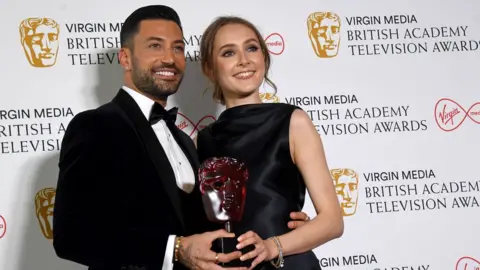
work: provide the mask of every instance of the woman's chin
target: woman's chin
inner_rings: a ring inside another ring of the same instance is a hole
[[[256,97],[260,98],[258,88],[252,88],[248,89],[244,89],[241,91],[237,91],[237,95],[242,98],[252,97]]]

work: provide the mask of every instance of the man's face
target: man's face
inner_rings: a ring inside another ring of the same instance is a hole
[[[58,28],[46,25],[40,25],[30,31],[27,31],[24,44],[24,49],[30,62],[33,66],[40,67],[46,67],[53,66],[56,62],[59,43],[58,36],[59,32]]]
[[[352,176],[345,175],[341,175],[335,183],[335,186],[337,194],[344,216],[349,216],[355,214],[357,206],[358,196],[358,183],[356,178]]]
[[[328,18],[324,18],[316,25],[312,28],[311,38],[315,44],[317,53],[320,57],[333,57],[337,55],[339,47],[340,39],[340,26],[339,22]]]
[[[140,23],[139,30],[133,40],[133,50],[131,54],[132,60],[132,80],[135,86],[141,91],[155,98],[163,100],[177,91],[182,80],[186,65],[185,54],[185,46],[181,29],[177,24],[171,21],[163,20],[147,20]]]

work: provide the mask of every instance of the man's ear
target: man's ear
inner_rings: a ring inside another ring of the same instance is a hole
[[[131,70],[131,51],[127,48],[120,48],[120,50],[118,56],[119,62],[123,69],[129,71],[127,70]]]

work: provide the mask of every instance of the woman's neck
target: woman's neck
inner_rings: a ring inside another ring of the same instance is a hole
[[[225,97],[225,105],[226,109],[242,105],[253,104],[258,104],[263,102],[260,98],[259,94],[256,90],[255,92],[248,96],[242,97],[238,96],[229,98]]]

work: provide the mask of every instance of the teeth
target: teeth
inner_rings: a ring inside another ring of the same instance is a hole
[[[255,73],[253,72],[249,71],[251,72],[243,72],[236,75],[236,77],[244,78],[247,77],[251,76]]]
[[[157,75],[166,76],[174,76],[174,73],[173,72],[165,71],[162,71],[154,73]]]

